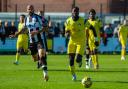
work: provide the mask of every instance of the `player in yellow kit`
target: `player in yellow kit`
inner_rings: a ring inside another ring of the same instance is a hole
[[[82,57],[84,53],[85,47],[85,39],[86,41],[85,34],[85,25],[84,18],[80,17],[79,14],[79,9],[78,7],[74,7],[72,10],[72,16],[67,19],[65,23],[65,33],[66,37],[70,36],[70,39],[68,45],[68,50],[69,60],[70,70],[72,74],[72,80],[76,80],[76,76],[75,71],[74,61],[76,61],[78,64],[80,68],[82,64]],[[86,24],[87,26],[89,25],[87,24]]]
[[[121,44],[122,48],[121,53],[121,60],[125,60],[126,48],[127,39],[128,33],[128,20],[124,20],[123,25],[122,24],[119,28],[118,34],[119,40]]]
[[[93,64],[94,68],[94,69],[98,69],[99,63],[98,62],[97,51],[100,41],[100,30],[102,26],[102,24],[100,20],[95,18],[96,13],[94,9],[91,9],[89,12],[89,18],[86,23],[87,23],[91,24],[93,28],[91,28],[91,29],[86,27],[87,31],[88,29],[87,33],[88,31],[87,35],[88,33],[87,44],[88,42],[87,46],[89,50],[88,54],[85,56],[87,57],[86,60],[86,68],[87,68],[91,67],[89,66],[90,62],[89,64],[90,60],[91,60]],[[95,35],[94,32],[91,30],[94,29],[94,30],[96,33]],[[90,59],[89,56],[89,55],[91,55]]]
[[[16,59],[14,63],[14,64],[18,65],[19,64],[19,60],[22,49],[23,49],[24,52],[27,52],[28,50],[28,37],[27,33],[28,33],[26,28],[24,28],[25,16],[26,15],[21,15],[20,17],[20,21],[18,25],[18,32],[15,33],[15,37],[18,36],[17,41],[17,48]]]

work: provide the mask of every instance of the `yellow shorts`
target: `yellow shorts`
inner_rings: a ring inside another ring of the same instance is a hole
[[[68,46],[68,55],[70,53],[74,53],[82,55],[80,56],[84,55],[85,49],[85,42],[81,42],[77,43],[75,42],[69,41]]]
[[[29,49],[28,48],[28,40],[22,40],[24,41],[19,40],[21,41],[17,40],[17,49],[23,48],[25,50]]]

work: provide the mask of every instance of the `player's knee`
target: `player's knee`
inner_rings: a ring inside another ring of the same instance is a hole
[[[127,48],[124,46],[121,48],[124,50]]]
[[[82,55],[78,54],[77,53],[76,60],[77,64],[78,63],[82,61]]]
[[[44,51],[46,50],[40,49],[38,51],[40,57],[45,57],[46,52]]]
[[[70,66],[73,66],[74,65],[74,61],[75,55],[74,53],[70,54],[69,55]]]

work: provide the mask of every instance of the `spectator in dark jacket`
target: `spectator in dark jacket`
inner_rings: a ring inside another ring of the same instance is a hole
[[[10,33],[10,28],[8,24],[8,22],[7,20],[4,24],[5,31],[6,35],[6,37],[9,37]]]
[[[17,30],[16,25],[15,27],[15,22],[13,21],[11,22],[10,31],[10,35],[14,35]]]
[[[1,20],[0,21],[0,34],[1,42],[2,40],[4,46],[5,43],[6,35],[5,34],[5,30]]]

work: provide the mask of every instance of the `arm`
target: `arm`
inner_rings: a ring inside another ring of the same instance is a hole
[[[98,37],[96,31],[96,29],[91,25],[89,29],[91,29],[93,32],[95,39],[94,37],[95,41],[95,45],[98,46],[99,46]]]
[[[65,27],[65,37],[68,38],[69,38],[69,37],[71,34],[70,30],[70,26],[68,25],[70,25],[68,20],[64,23]]]
[[[69,38],[70,34],[70,31],[65,31],[65,37],[68,38]]]
[[[25,28],[23,28],[19,31],[15,32],[15,34],[13,35],[9,35],[10,38],[12,38],[16,37],[21,34],[27,34],[29,32],[25,29],[28,29],[24,27]]]
[[[97,36],[96,30],[91,24],[89,28],[90,29],[93,31],[94,37],[98,37]]]
[[[28,32],[26,27],[23,28],[19,31],[15,33],[15,37],[19,35],[20,34],[27,34]]]
[[[89,42],[88,44],[89,34],[89,30],[87,29],[85,30],[86,34],[86,45],[88,48]]]
[[[95,38],[96,36],[97,38],[97,34],[95,28],[88,22],[90,21],[86,21],[85,23],[85,27],[88,29],[92,30]]]

